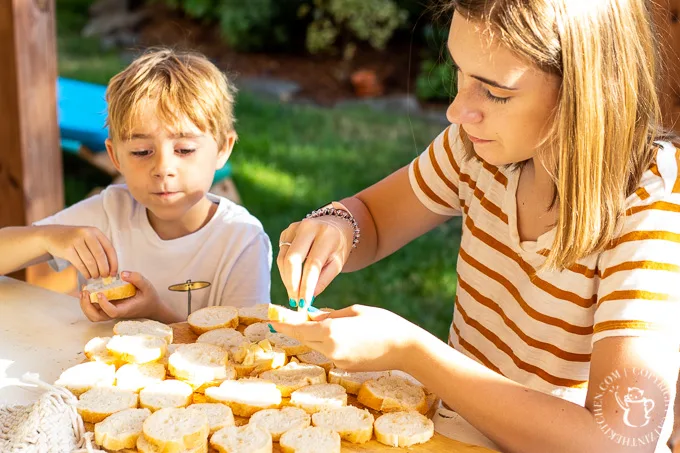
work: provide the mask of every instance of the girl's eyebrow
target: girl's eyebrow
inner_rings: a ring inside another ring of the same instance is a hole
[[[509,87],[501,84],[492,80],[476,75],[469,75],[471,77],[478,80],[488,85],[504,90],[515,91],[519,88]],[[454,66],[460,69],[460,66],[456,63],[450,50],[449,49],[449,53]]]

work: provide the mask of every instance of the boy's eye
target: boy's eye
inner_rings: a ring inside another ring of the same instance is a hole
[[[130,153],[134,156],[141,157],[146,156],[151,152],[148,150],[141,150],[139,151],[134,151]]]
[[[179,149],[175,151],[182,155],[188,155],[194,152],[196,150],[194,149]]]

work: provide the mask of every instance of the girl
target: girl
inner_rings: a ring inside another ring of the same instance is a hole
[[[302,340],[348,370],[400,369],[410,373],[444,401],[435,418],[436,430],[451,437],[508,452],[668,452],[678,361],[680,242],[680,152],[661,134],[654,39],[645,0],[459,0],[451,2],[454,10],[448,46],[457,70],[458,94],[446,113],[452,124],[413,163],[358,194],[317,211],[282,232],[278,265],[292,302],[303,308],[341,271],[361,270],[456,215],[463,215],[462,241],[458,262],[459,281],[449,345],[387,310],[355,305],[297,325],[274,323],[274,329]]]

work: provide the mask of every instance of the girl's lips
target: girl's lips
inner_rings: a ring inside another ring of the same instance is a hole
[[[486,140],[478,138],[468,134],[468,137],[472,143],[478,144],[482,144],[491,142],[491,140]]]

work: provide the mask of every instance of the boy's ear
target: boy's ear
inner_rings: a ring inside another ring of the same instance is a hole
[[[108,137],[105,142],[105,144],[107,151],[109,157],[116,169],[120,172],[120,164],[117,157],[115,150],[114,151],[112,140]]]
[[[234,131],[229,131],[226,136],[225,143],[222,148],[223,149],[218,150],[217,161],[217,168],[220,169],[225,165],[230,156],[234,146],[237,139],[237,133]]]

